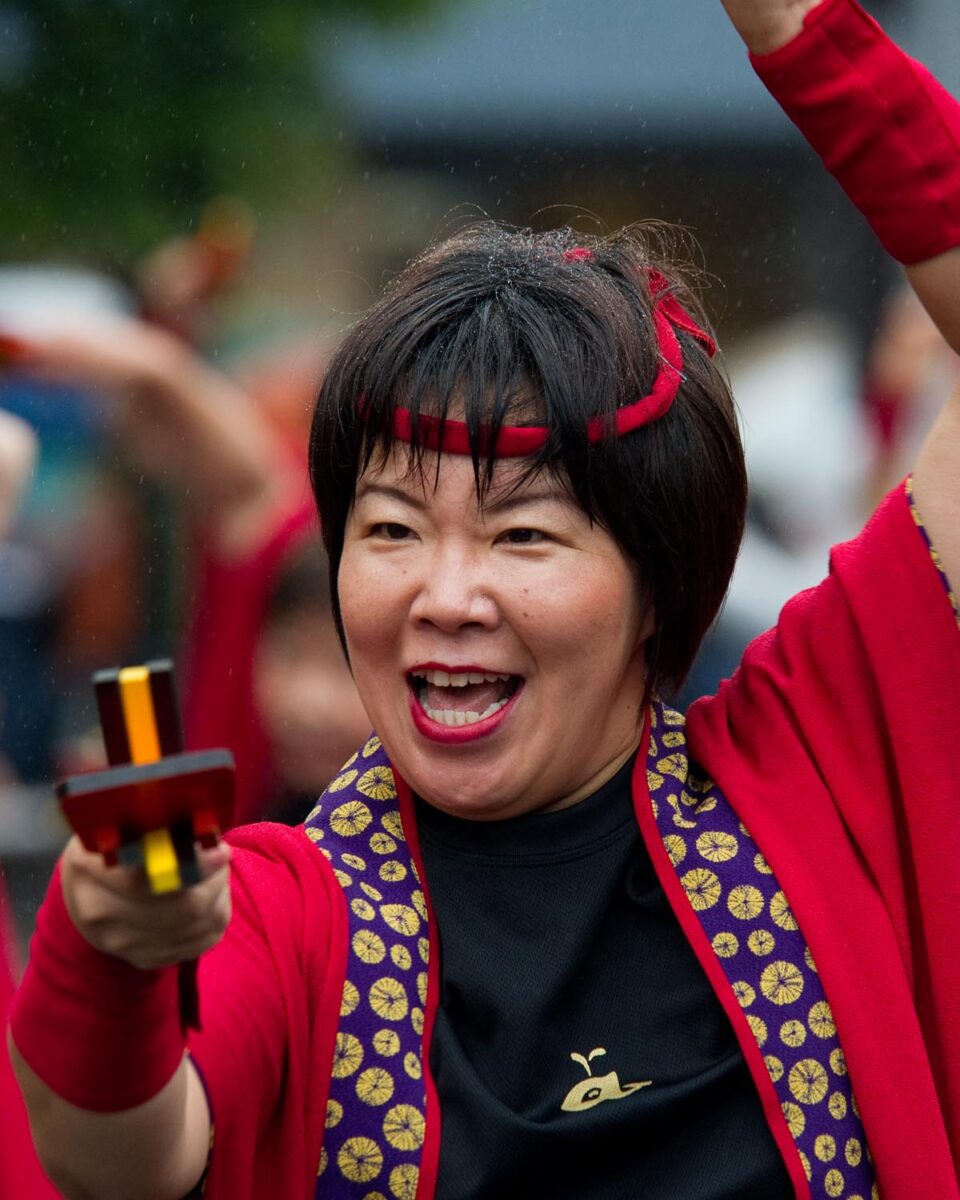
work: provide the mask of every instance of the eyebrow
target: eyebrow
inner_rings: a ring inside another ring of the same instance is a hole
[[[561,491],[553,489],[542,489],[537,491],[530,491],[510,494],[502,499],[483,506],[485,512],[501,514],[519,508],[541,502],[555,502],[564,505],[569,505],[569,498]]]
[[[382,484],[362,482],[357,490],[356,499],[358,503],[369,496],[373,495],[395,500],[419,510],[425,510],[428,506],[426,501],[417,497],[398,488]]]
[[[540,502],[549,501],[566,505],[570,503],[562,491],[542,489],[538,491],[531,491],[511,494],[499,500],[483,505],[484,513],[501,514]],[[428,501],[399,488],[384,484],[363,482],[359,487],[356,498],[358,502],[372,495],[391,499],[407,505],[419,511],[426,511],[430,506]]]

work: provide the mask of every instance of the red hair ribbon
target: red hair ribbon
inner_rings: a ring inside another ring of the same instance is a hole
[[[586,430],[588,442],[594,443],[625,435],[663,416],[673,403],[683,377],[682,353],[676,330],[682,330],[701,342],[711,357],[718,349],[713,339],[696,324],[669,289],[669,283],[660,272],[650,270],[647,275],[654,303],[652,312],[661,358],[661,365],[651,391],[630,404],[618,408],[614,414],[593,417],[588,420]],[[464,455],[472,454],[469,428],[465,422],[420,415],[417,421],[417,439],[427,450]],[[549,438],[550,430],[543,426],[503,426],[497,438],[495,456],[501,458],[530,456],[541,450]],[[394,412],[394,435],[402,441],[414,441],[414,423],[411,411],[398,406]],[[593,257],[592,252],[582,248],[565,251],[564,256],[568,261],[580,261]],[[485,452],[485,425],[479,429],[480,451]]]

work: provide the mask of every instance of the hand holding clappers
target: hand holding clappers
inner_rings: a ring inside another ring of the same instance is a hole
[[[233,756],[225,749],[185,753],[171,662],[164,660],[137,667],[99,672],[93,677],[109,769],[68,778],[56,786],[61,808],[86,849],[101,854],[107,864],[143,868],[151,891],[159,894],[198,882],[201,876],[194,843],[211,849],[232,823],[234,771]],[[199,1027],[195,961],[181,964],[180,983],[181,1017],[184,1027]]]

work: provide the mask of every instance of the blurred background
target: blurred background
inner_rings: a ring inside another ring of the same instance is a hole
[[[960,369],[901,286],[900,274],[755,78],[716,0],[628,3],[624,0],[266,0],[148,5],[135,0],[0,0],[0,856],[21,943],[64,833],[51,798],[54,778],[103,763],[89,678],[97,667],[176,657],[190,745],[232,745],[241,767],[241,817],[296,819],[365,732],[365,719],[339,656],[302,466],[311,402],[331,346],[397,269],[428,242],[481,215],[536,228],[568,223],[595,233],[637,220],[673,221],[689,231],[741,409],[753,489],[749,531],[729,601],[680,702],[713,689],[788,597],[825,574],[829,545],[854,533],[879,498],[908,468],[912,452]],[[960,92],[960,11],[954,0],[868,0],[867,7],[955,93]]]

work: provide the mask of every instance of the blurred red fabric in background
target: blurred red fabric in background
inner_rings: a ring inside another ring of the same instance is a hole
[[[4,1031],[3,1043],[0,1047],[0,1196],[5,1200],[57,1200],[59,1194],[42,1171],[33,1149],[25,1109],[10,1065],[5,1035],[7,1014],[14,987],[13,965],[15,957],[15,940],[7,897],[0,872],[0,1010]]]

